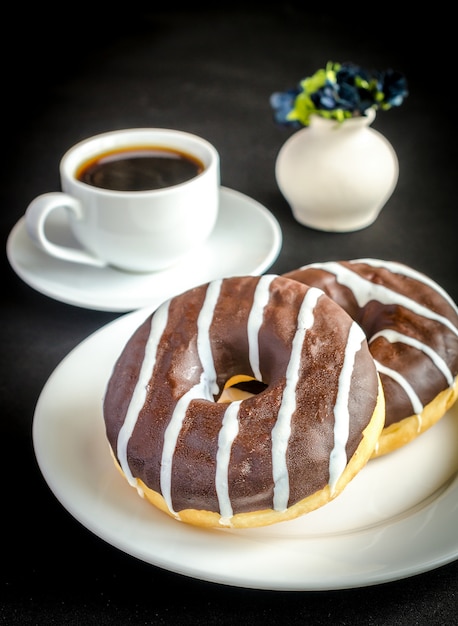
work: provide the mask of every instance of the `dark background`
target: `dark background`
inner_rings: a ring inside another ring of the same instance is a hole
[[[103,131],[134,126],[173,127],[203,135],[219,149],[223,184],[247,194],[267,206],[281,222],[284,238],[283,250],[270,271],[283,273],[311,261],[369,256],[403,261],[433,277],[458,301],[456,226],[456,113],[452,21],[439,6],[398,15],[396,3],[313,8],[299,1],[266,6],[247,3],[204,9],[195,4],[178,11],[151,2],[147,8],[135,2],[122,6],[13,6],[3,19],[2,56],[2,105],[1,230],[3,242],[34,196],[59,188],[58,163],[65,150],[79,140]],[[32,290],[14,274],[4,254],[2,263],[1,340],[1,427],[3,486],[0,624],[30,624],[282,624],[447,625],[456,624],[458,569],[457,561],[404,580],[366,588],[328,592],[265,592],[226,587],[176,575],[139,561],[105,544],[72,518],[50,492],[36,465],[30,435],[34,408],[42,388],[54,368],[73,347],[119,314],[86,310],[60,303]],[[353,61],[365,67],[395,68],[408,78],[410,94],[401,108],[378,114],[373,126],[387,137],[397,152],[400,168],[398,187],[374,225],[362,231],[339,235],[314,231],[297,225],[276,186],[273,174],[276,153],[292,131],[274,125],[268,101],[272,91],[287,89],[329,61]]]

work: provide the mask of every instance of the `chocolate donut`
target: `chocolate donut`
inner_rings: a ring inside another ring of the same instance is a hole
[[[262,526],[297,517],[320,506],[337,496],[369,459],[383,427],[384,404],[380,381],[363,332],[353,320],[320,290],[283,277],[270,275],[226,278],[198,286],[163,303],[130,337],[115,365],[106,388],[103,408],[106,432],[115,462],[129,483],[158,508],[181,521],[204,527],[243,527]],[[264,383],[260,392],[230,403],[218,402],[226,385],[240,379],[255,379]]]
[[[435,282],[423,274],[403,264],[375,259],[357,259],[348,261],[313,263],[287,273],[286,277],[320,288],[346,311],[364,330],[383,385],[386,405],[385,426],[373,456],[379,456],[403,446],[426,430],[441,418],[455,401],[458,395],[458,309],[448,294]]]

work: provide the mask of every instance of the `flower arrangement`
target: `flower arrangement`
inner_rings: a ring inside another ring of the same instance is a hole
[[[274,112],[274,118],[277,123],[298,128],[309,125],[311,115],[317,115],[342,122],[351,117],[364,116],[369,108],[387,110],[395,106],[400,106],[408,94],[406,78],[399,71],[390,70],[369,72],[351,62],[339,64],[329,61],[324,68],[319,69],[315,74],[300,81],[298,87],[284,92],[274,92],[270,98],[270,104]]]

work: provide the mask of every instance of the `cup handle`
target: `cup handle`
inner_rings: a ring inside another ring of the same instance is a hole
[[[52,242],[47,238],[45,231],[45,222],[50,213],[55,209],[65,207],[69,209],[75,214],[77,218],[81,215],[81,205],[79,201],[66,193],[60,192],[53,192],[40,195],[31,202],[26,210],[25,217],[26,228],[29,235],[35,244],[50,255],[67,261],[92,265],[99,267],[104,267],[108,264],[101,259],[85,251],[71,248],[59,245]]]

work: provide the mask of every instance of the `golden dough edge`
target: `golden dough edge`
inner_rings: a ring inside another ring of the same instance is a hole
[[[441,392],[428,404],[424,408],[422,412],[419,416],[415,415],[410,416],[383,429],[379,441],[374,450],[371,458],[376,458],[390,453],[404,446],[415,439],[421,434],[426,431],[439,421],[457,400],[458,396],[458,375],[453,386],[446,389]]]
[[[237,514],[228,519],[223,519],[219,513],[204,510],[188,509],[180,511],[176,515],[170,512],[162,495],[146,486],[141,480],[137,478],[137,490],[152,505],[177,521],[203,528],[235,528],[253,528],[271,525],[281,522],[292,520],[321,507],[337,497],[362,468],[367,464],[378,441],[384,425],[385,415],[385,402],[382,385],[379,378],[377,403],[370,421],[363,432],[361,442],[350,460],[332,492],[329,485],[302,500],[284,511],[277,511],[270,509]],[[121,469],[112,452],[112,456],[116,466],[122,475],[125,476]]]

